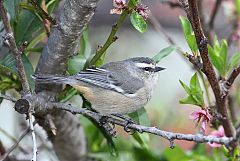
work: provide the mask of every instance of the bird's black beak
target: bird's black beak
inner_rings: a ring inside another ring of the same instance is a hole
[[[158,72],[163,70],[167,68],[161,68],[163,67],[156,66],[154,72]]]

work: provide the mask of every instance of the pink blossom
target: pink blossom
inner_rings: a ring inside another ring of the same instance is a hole
[[[150,10],[149,10],[148,6],[141,4],[137,6],[135,10],[136,10],[136,13],[137,11],[139,15],[140,15],[146,20],[150,14]]]
[[[218,130],[212,131],[210,134],[210,136],[216,137],[221,138],[219,137],[224,137],[225,135],[224,129],[222,125],[220,126],[219,126]],[[214,148],[219,147],[221,147],[221,144],[215,143],[208,143],[208,145]]]
[[[114,8],[110,10],[110,14],[121,14],[124,9],[126,6],[126,0],[113,0],[113,4]]]
[[[206,129],[207,122],[208,123],[211,121],[212,117],[207,109],[204,110],[201,110],[193,112],[190,116],[190,118],[196,121],[198,122],[196,123],[201,123],[200,131],[201,133],[205,133]]]

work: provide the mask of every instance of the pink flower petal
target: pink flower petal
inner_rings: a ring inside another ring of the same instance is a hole
[[[219,126],[218,130],[212,131],[209,136],[218,137],[218,138],[226,136],[225,135],[225,134],[223,126],[221,126],[223,125]],[[219,147],[221,147],[221,144],[215,143],[208,143],[208,145],[214,148]]]

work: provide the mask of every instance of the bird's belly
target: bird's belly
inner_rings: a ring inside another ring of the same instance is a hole
[[[112,91],[108,90],[95,90],[93,93],[93,95],[94,99],[90,100],[93,109],[94,109],[100,113],[105,114],[127,114],[135,111],[139,109],[144,106],[147,102],[148,101],[147,98],[143,97],[129,97],[117,92]]]
[[[83,86],[77,86],[73,85],[74,88],[81,92],[85,99],[87,99],[91,104],[93,109],[100,113],[105,114],[127,114],[135,111],[139,109],[145,105],[148,102],[149,98],[149,93],[148,95],[144,89],[142,89],[138,90],[136,96],[126,96],[120,93],[113,91],[104,89],[100,87],[88,87],[83,85]]]

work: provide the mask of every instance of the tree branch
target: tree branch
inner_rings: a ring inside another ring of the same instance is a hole
[[[233,70],[229,76],[229,77],[226,82],[226,88],[229,89],[230,89],[235,80],[240,73],[240,66],[238,66],[238,67],[233,69]]]
[[[28,93],[30,92],[30,88],[28,82],[24,68],[23,61],[22,63],[21,55],[22,53],[18,50],[13,33],[11,28],[10,23],[8,19],[6,10],[5,9],[3,4],[3,0],[0,0],[0,16],[2,19],[3,25],[4,23],[4,28],[6,32],[5,39],[5,45],[6,43],[13,54],[15,59],[16,64],[16,68],[22,85],[22,87],[24,94]]]
[[[0,132],[2,133],[12,141],[12,142],[16,143],[19,141],[17,139],[12,136],[6,131],[0,127]],[[21,152],[26,153],[27,153],[27,152],[23,147],[18,144],[18,147]]]
[[[78,46],[79,39],[84,29],[88,24],[92,17],[95,11],[95,9],[99,0],[66,0],[62,7],[59,9],[59,13],[56,19],[57,25],[53,27],[51,32],[47,43],[44,48],[40,58],[37,66],[36,73],[41,74],[57,74],[61,75],[65,74],[67,66],[68,59],[74,54]],[[54,109],[51,113],[51,117],[55,125],[56,129],[56,135],[52,132],[52,128],[46,120],[47,115],[47,111],[43,112],[35,112],[34,116],[35,115],[40,126],[44,128],[47,133],[50,140],[53,144],[53,147],[57,155],[61,161],[65,161],[72,160],[76,161],[83,160],[86,154],[87,148],[86,144],[86,140],[83,129],[79,122],[79,119],[68,113],[63,111],[54,111]],[[50,84],[36,84],[36,92],[38,92],[46,98],[46,100],[55,100],[57,95],[62,89],[62,85],[52,83]]]
[[[206,76],[210,84],[214,94],[216,100],[216,104],[217,112],[221,115],[220,119],[221,123],[224,127],[226,136],[231,137],[235,136],[235,130],[230,119],[229,118],[227,110],[227,105],[226,96],[222,91],[219,84],[216,74],[212,65],[209,58],[207,44],[207,40],[203,32],[200,21],[199,17],[197,4],[196,0],[188,0],[189,7],[185,7],[188,18],[190,21],[195,35],[203,65],[203,72]]]
[[[208,30],[208,36],[211,44],[213,44],[214,34],[214,21],[220,7],[222,2],[222,0],[217,0],[215,3],[215,4],[211,13],[210,18],[208,25],[209,29]]]
[[[0,98],[1,98],[14,102],[18,101],[17,100],[16,98],[6,95],[0,93]]]
[[[15,59],[17,72],[18,72],[19,78],[22,85],[23,93],[24,94],[30,93],[30,89],[27,78],[23,63],[21,58],[21,54],[22,54],[18,49],[16,43],[7,15],[7,13],[5,9],[3,4],[3,0],[0,0],[0,15],[2,19],[6,33],[5,40],[5,45],[6,43],[13,54],[13,55]],[[33,127],[33,122],[31,121],[29,121],[32,132],[33,144],[33,151],[35,151],[33,154],[33,161],[36,161],[36,144],[35,135]],[[29,115],[29,120],[32,120],[32,116],[33,117],[30,112]]]
[[[122,14],[120,16],[118,20],[115,25],[112,26],[112,29],[104,45],[98,49],[97,50],[96,54],[94,56],[91,60],[89,64],[90,66],[95,64],[102,56],[106,51],[111,44],[116,41],[117,37],[115,36],[120,26],[123,22],[127,16],[129,11],[128,10],[124,10]]]
[[[111,123],[115,125],[115,124],[123,127],[127,127],[129,129],[135,130],[141,133],[145,132],[148,133],[162,137],[170,141],[171,145],[172,144],[174,140],[180,140],[193,141],[199,143],[204,143],[208,142],[213,143],[213,142],[221,144],[226,146],[230,146],[231,142],[236,138],[230,137],[223,137],[219,138],[211,136],[205,136],[201,134],[197,134],[195,135],[189,134],[175,133],[161,130],[156,127],[150,127],[134,124],[135,123],[127,124],[126,120],[121,120],[117,118],[108,116],[105,116],[99,113],[76,107],[74,107],[68,104],[60,103],[47,102],[43,99],[36,95],[33,95],[25,98],[24,97],[25,101],[29,102],[28,105],[24,103],[25,104],[21,104],[21,102],[24,102],[23,99],[19,101],[18,105],[24,106],[26,108],[30,108],[30,106],[34,106],[36,111],[50,111],[54,109],[57,110],[62,110],[67,111],[75,115],[76,114],[80,114],[85,116],[89,118],[91,118],[101,125],[102,123],[101,121],[103,117],[106,119],[104,119],[107,123]],[[15,107],[16,110],[19,107]]]
[[[12,145],[9,149],[3,156],[4,157],[0,158],[0,161],[4,161],[9,155],[18,145],[21,140],[30,132],[30,126],[29,128],[25,130],[19,138],[15,143],[15,144]]]
[[[163,1],[160,3],[165,4],[172,8],[182,8],[182,5],[178,2],[169,1],[167,0],[168,1]]]

